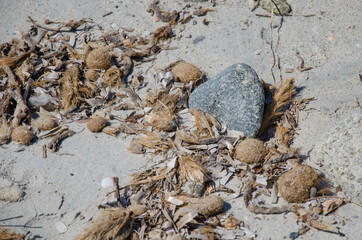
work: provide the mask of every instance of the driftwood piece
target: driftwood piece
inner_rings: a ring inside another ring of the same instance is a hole
[[[151,12],[151,13],[156,15],[157,19],[162,21],[163,22],[169,22],[173,23],[177,18],[178,16],[178,12],[176,11],[172,11],[171,13],[164,11],[162,11],[158,5],[159,1],[158,0],[154,0],[153,3],[150,4],[147,10],[147,12]]]
[[[252,212],[256,214],[278,214],[282,213],[293,212],[295,209],[294,205],[273,206],[270,205],[258,206],[252,203],[252,194],[255,188],[254,187],[254,182],[250,181],[245,187],[244,192],[244,203],[247,208]]]
[[[327,225],[314,219],[313,218],[305,209],[299,207],[297,208],[296,208],[295,212],[302,220],[302,221],[306,223],[310,226],[319,230],[330,232],[334,233],[339,234],[339,229],[335,227]]]
[[[8,92],[11,97],[14,98],[17,103],[17,104],[14,115],[13,126],[16,127],[20,125],[21,120],[27,116],[29,110],[26,104],[20,91],[20,87],[16,80],[16,78],[9,66],[5,65],[3,68],[9,78],[9,85]]]
[[[66,130],[58,134],[52,138],[51,142],[49,143],[47,147],[53,152],[56,152],[59,148],[60,145],[62,141],[63,140],[68,137],[72,136],[74,133],[74,131],[70,130]]]

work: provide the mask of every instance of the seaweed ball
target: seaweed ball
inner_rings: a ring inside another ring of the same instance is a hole
[[[267,153],[267,150],[263,142],[257,139],[253,138],[248,138],[238,143],[235,148],[235,157],[242,162],[249,164],[259,163],[263,161],[264,158]]]
[[[43,131],[44,130],[49,130],[55,128],[57,125],[57,123],[52,117],[41,115],[37,118],[32,120],[31,125]]]
[[[111,68],[111,57],[107,50],[104,48],[98,48],[91,51],[86,58],[86,64],[88,68],[93,69],[108,69],[110,66]]]
[[[287,201],[291,203],[296,203],[301,202],[309,198],[310,198],[310,192],[312,187],[316,187],[318,184],[319,177],[316,171],[312,167],[302,164],[304,165],[299,165],[293,168],[283,175],[281,177],[278,183],[278,187],[280,195]]]
[[[198,79],[202,76],[202,72],[194,65],[190,63],[184,62],[179,63],[173,67],[172,71],[175,77],[175,80],[181,82],[187,83],[191,81],[195,81]]]
[[[88,121],[87,126],[88,129],[93,132],[98,132],[102,130],[107,124],[107,120],[105,118],[98,116],[94,116]]]
[[[96,81],[99,77],[99,73],[94,69],[88,69],[85,73],[84,75],[86,79],[90,80],[91,81]]]
[[[17,126],[13,131],[11,136],[13,141],[21,143],[27,145],[29,145],[34,136],[33,134],[27,127],[23,126]]]

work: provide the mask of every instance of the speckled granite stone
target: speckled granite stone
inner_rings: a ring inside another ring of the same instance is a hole
[[[262,121],[264,105],[264,91],[257,74],[248,64],[238,63],[231,66],[206,82],[201,85],[190,94],[189,101],[189,108],[198,108],[205,112],[208,112],[221,122],[226,124],[228,129],[240,131],[244,133],[246,137],[255,137],[259,130]]]

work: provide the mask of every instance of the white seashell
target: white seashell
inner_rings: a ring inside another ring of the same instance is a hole
[[[160,80],[161,78],[161,80],[165,78],[166,74],[166,71],[160,71],[162,72],[158,73],[159,77]]]
[[[267,186],[267,177],[260,175],[256,175],[256,182],[262,185]]]
[[[174,75],[172,71],[168,71],[165,75],[165,78],[169,80],[173,80],[174,79]]]
[[[68,230],[66,225],[62,222],[56,222],[55,225],[56,229],[61,233],[64,233]]]
[[[106,189],[107,188],[112,188],[113,186],[113,178],[111,177],[106,177],[102,179],[101,182],[101,186]]]

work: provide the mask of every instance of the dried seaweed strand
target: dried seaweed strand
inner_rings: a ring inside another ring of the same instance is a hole
[[[0,228],[0,240],[21,240],[25,239],[25,236],[24,235],[13,232],[8,229],[1,227]]]
[[[268,105],[263,119],[262,124],[259,131],[259,135],[263,134],[268,128],[270,126],[273,124],[275,120],[283,114],[284,113],[280,112],[281,108],[288,104],[291,101],[292,97],[296,92],[296,91],[293,78],[289,78],[291,79],[288,79],[277,89],[273,95],[273,102]]]

